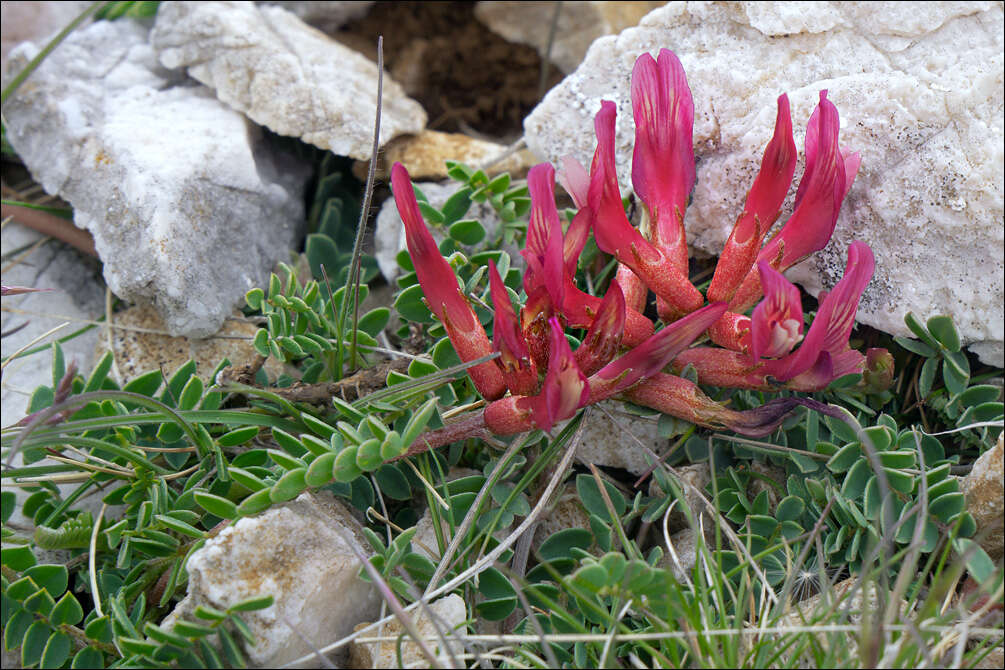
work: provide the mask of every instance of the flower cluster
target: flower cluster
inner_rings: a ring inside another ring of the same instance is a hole
[[[460,359],[468,362],[497,351],[498,358],[469,368],[471,380],[488,403],[483,411],[454,428],[427,435],[423,449],[482,432],[506,435],[537,428],[547,431],[586,405],[617,396],[702,425],[759,436],[771,432],[797,403],[820,408],[820,404],[803,398],[780,398],[745,413],[729,409],[710,399],[690,380],[664,371],[693,366],[701,383],[748,389],[815,391],[847,373],[868,372],[881,382],[892,378],[892,360],[885,350],[870,351],[867,357],[847,346],[858,302],[875,269],[871,249],[859,241],[850,245],[845,276],[821,301],[815,320],[805,333],[799,290],[780,273],[824,246],[831,237],[842,202],[856,175],[860,157],[838,146],[839,114],[823,90],[805,133],[806,168],[798,187],[793,213],[777,233],[765,241],[780,211],[795,172],[796,154],[787,95],[780,96],[774,134],[704,297],[689,279],[684,214],[695,179],[692,97],[679,59],[665,48],[656,59],[644,53],[633,68],[631,90],[636,133],[632,167],[633,189],[643,205],[643,233],[630,224],[622,203],[615,166],[615,104],[605,100],[595,118],[597,147],[589,170],[571,159],[564,159],[559,179],[579,209],[564,232],[555,203],[555,169],[549,164],[536,165],[527,175],[532,207],[525,245],[524,302],[517,312],[494,264],[489,265],[490,292],[494,310],[493,339],[489,339],[425,225],[405,167],[396,163],[391,171],[394,196],[406,230],[407,245],[429,308],[441,321]],[[602,298],[580,290],[574,279],[580,253],[592,232],[599,248],[618,259],[618,272]],[[661,330],[643,314],[649,290],[655,294]],[[568,326],[588,331],[581,344],[572,352],[564,332]],[[717,346],[688,347],[704,334]]]

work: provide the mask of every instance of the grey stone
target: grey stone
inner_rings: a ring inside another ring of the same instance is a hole
[[[256,638],[256,645],[244,648],[250,661],[257,667],[277,667],[290,662],[348,634],[360,622],[376,618],[381,600],[374,586],[358,577],[362,565],[351,548],[354,544],[363,555],[369,555],[369,547],[355,519],[332,496],[303,493],[294,501],[273,507],[259,515],[241,519],[212,538],[191,556],[186,566],[189,574],[188,594],[162,624],[170,631],[178,619],[193,620],[198,605],[224,609],[243,599],[272,595],[275,602],[269,607],[242,615]]]
[[[649,470],[652,459],[648,455],[652,452],[659,453],[668,440],[659,437],[656,417],[642,417],[625,411],[622,403],[615,401],[603,401],[590,410],[584,419],[582,438],[576,454],[578,460],[584,463],[625,469],[638,476]]]
[[[661,6],[665,2],[590,0],[557,3],[541,2],[481,1],[475,8],[475,16],[494,32],[509,41],[533,46],[543,58],[547,56],[564,73],[572,72],[582,60],[593,41],[602,36],[617,33],[626,28],[636,25],[646,13]],[[550,50],[548,44],[556,9],[560,12]]]
[[[361,18],[368,13],[374,2],[369,0],[334,1],[328,0],[267,0],[257,4],[279,6],[295,15],[304,22],[327,34],[331,34],[335,32],[345,24],[353,20]]]
[[[1005,457],[1005,449],[1002,435],[1000,435],[996,446],[982,454],[974,463],[970,471],[960,484],[965,496],[968,510],[973,516],[977,524],[979,542],[993,560],[1000,560],[1005,554],[1005,466],[1002,461]]]
[[[153,302],[171,334],[203,337],[215,332],[248,290],[264,281],[277,260],[285,259],[304,227],[302,191],[308,171],[290,156],[273,149],[256,126],[212,97],[210,91],[160,67],[147,40],[147,29],[129,19],[103,21],[71,34],[4,106],[8,138],[37,181],[50,193],[58,194],[73,205],[75,224],[92,232],[110,289],[128,302]],[[12,67],[19,67],[38,52],[36,46],[26,43],[11,53]]]
[[[377,65],[364,56],[336,42],[280,7],[236,2],[166,2],[161,5],[151,39],[165,68],[186,68],[189,75],[213,89],[220,100],[278,134],[296,137],[337,154],[365,160],[371,154],[377,92]],[[419,104],[405,95],[400,86],[385,74],[380,133],[381,146],[400,133],[416,133],[424,128],[427,116]]]
[[[439,667],[466,667],[461,661],[459,665],[453,665],[451,660],[464,652],[464,644],[456,632],[464,633],[464,624],[468,617],[464,600],[458,594],[450,594],[410,613],[414,625],[420,636],[424,638],[428,648],[436,656]],[[405,628],[398,619],[393,619],[377,630],[372,632],[372,636],[388,638],[384,641],[366,643],[352,642],[350,648],[349,668],[430,668],[428,658],[421,652],[418,644],[411,639]],[[401,645],[400,666],[396,637],[404,635]],[[367,623],[358,624],[357,629],[365,627]]]
[[[603,98],[618,104],[617,164],[623,187],[628,189],[634,126],[629,96],[631,69],[641,52],[672,48],[682,60],[694,98],[697,182],[686,220],[689,244],[698,252],[718,254],[741,208],[772,130],[778,95],[788,92],[800,151],[807,121],[821,89],[827,89],[842,118],[841,144],[862,155],[862,167],[846,201],[830,245],[788,273],[814,295],[832,286],[844,270],[847,245],[855,238],[869,243],[877,257],[877,270],[860,306],[858,320],[892,334],[910,335],[902,319],[909,310],[924,320],[938,313],[952,316],[966,342],[988,363],[1003,366],[1005,254],[1003,220],[1003,11],[1001,3],[800,3],[672,3],[647,15],[637,27],[595,41],[581,66],[548,94],[524,123],[529,148],[543,159],[554,161],[570,153],[587,165],[595,146],[593,118]],[[791,196],[780,220],[791,212]]]

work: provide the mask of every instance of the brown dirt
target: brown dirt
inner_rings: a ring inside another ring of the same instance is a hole
[[[377,35],[384,35],[385,70],[423,105],[429,115],[429,128],[452,132],[475,132],[506,143],[522,136],[522,121],[538,102],[541,59],[533,48],[508,42],[490,31],[474,17],[474,2],[377,2],[365,17],[348,24],[332,37],[375,60]],[[558,83],[562,74],[550,66],[546,90]]]

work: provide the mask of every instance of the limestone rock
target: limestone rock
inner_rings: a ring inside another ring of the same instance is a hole
[[[4,106],[8,140],[46,191],[59,195],[73,204],[75,224],[92,232],[108,286],[120,297],[131,302],[153,302],[173,335],[206,336],[216,332],[247,290],[262,283],[277,260],[285,258],[304,226],[302,192],[307,170],[288,155],[275,150],[256,127],[212,97],[210,91],[160,67],[147,41],[147,29],[132,20],[102,21],[71,34]],[[21,68],[39,49],[27,43],[12,52],[10,68]]]
[[[995,447],[981,455],[974,464],[969,474],[962,480],[961,487],[966,497],[967,509],[973,516],[977,524],[978,536],[982,546],[993,560],[1000,560],[1005,553],[1005,466],[1003,466],[1003,437],[1001,434]]]
[[[381,273],[390,284],[399,273],[399,268],[396,259],[398,253],[407,248],[404,227],[393,198],[388,198],[382,205],[377,216],[374,235],[375,255]],[[502,222],[490,204],[473,202],[464,219],[474,219],[480,221],[487,232],[487,238],[491,240],[498,232]],[[416,184],[425,195],[432,206],[441,208],[449,197],[462,188],[458,182],[449,181],[441,184],[434,182],[421,182]],[[430,226],[430,232],[439,243],[447,234],[440,226]],[[507,249],[515,262],[521,259],[515,249]]]
[[[337,154],[365,160],[371,154],[377,90],[377,69],[375,63],[315,30],[281,7],[234,2],[166,2],[161,5],[151,40],[164,67],[187,68],[189,75],[213,89],[220,100],[278,134],[296,137]],[[416,133],[423,129],[427,116],[418,103],[406,96],[398,84],[385,74],[380,132],[381,146],[400,133]]]
[[[615,401],[603,401],[584,418],[583,434],[576,456],[581,462],[624,469],[638,476],[650,469],[651,460],[647,459],[648,451],[659,453],[668,441],[658,436],[656,419],[652,417],[642,417],[626,412],[621,404]]]
[[[3,285],[55,289],[50,291],[7,296],[3,298],[3,311],[0,315],[0,330],[6,333],[0,341],[2,356],[6,358],[51,329],[65,324],[62,328],[34,346],[44,346],[81,328],[83,324],[73,323],[72,319],[97,320],[104,314],[104,287],[100,277],[100,267],[96,260],[82,255],[70,247],[11,221],[4,226],[1,239],[4,259]],[[51,351],[43,351],[13,360],[4,369],[0,401],[4,426],[15,423],[27,413],[32,392],[41,385],[53,386]],[[81,374],[86,375],[91,369],[95,344],[100,335],[100,329],[92,329],[61,344],[66,363],[75,362]]]
[[[267,0],[258,4],[279,6],[295,15],[305,23],[327,34],[332,34],[348,22],[364,17],[368,13],[374,2],[370,0],[335,1],[327,0]]]
[[[464,652],[464,645],[453,631],[458,631],[462,634],[467,615],[464,601],[458,594],[451,594],[429,604],[428,608],[416,609],[409,613],[418,632],[422,636],[442,667],[466,667],[462,661],[456,666],[452,664],[451,655],[456,656]],[[349,668],[430,668],[428,658],[421,652],[418,644],[412,640],[398,619],[394,619],[368,636],[389,638],[385,641],[364,643],[352,642],[350,649]],[[398,661],[397,636],[405,634],[401,647],[401,666]],[[356,630],[365,627],[367,623],[356,625]],[[447,643],[440,642],[440,634]]]
[[[589,516],[579,497],[574,484],[570,483],[552,507],[545,510],[535,528],[535,534],[531,546],[531,555],[533,556],[544,542],[555,533],[570,528],[589,528]]]
[[[951,315],[963,336],[988,363],[1003,366],[1005,256],[1003,199],[1003,11],[1001,3],[822,3],[802,4],[733,2],[675,3],[648,14],[637,27],[595,41],[581,66],[548,94],[525,122],[527,144],[540,158],[553,161],[569,153],[588,165],[595,146],[593,118],[604,98],[618,103],[617,164],[623,187],[628,187],[634,127],[629,93],[631,68],[640,53],[670,46],[682,60],[694,98],[697,182],[686,220],[689,241],[695,250],[718,254],[741,208],[772,130],[778,95],[788,92],[800,151],[806,124],[821,89],[827,89],[842,118],[841,144],[862,153],[862,167],[844,206],[831,244],[788,273],[814,295],[832,286],[843,272],[848,244],[855,238],[869,243],[877,257],[876,273],[860,305],[858,320],[890,333],[908,335],[902,316],[909,310],[923,320],[935,314]],[[791,212],[791,196],[780,220]]]
[[[170,630],[178,619],[193,620],[195,607],[202,605],[223,609],[245,598],[274,595],[273,606],[243,615],[258,643],[245,650],[251,663],[259,667],[279,667],[321,647],[350,633],[356,624],[376,617],[380,601],[376,589],[358,576],[362,565],[350,547],[352,542],[367,556],[369,546],[351,514],[333,497],[303,493],[294,501],[273,507],[257,516],[244,518],[219,533],[191,556],[187,565],[189,576],[188,594],[162,624]]]
[[[615,2],[602,0],[562,2],[550,53],[550,60],[565,73],[571,72],[579,65],[593,41],[601,36],[613,34],[637,24],[642,17],[650,11],[664,5],[666,2],[626,1]],[[478,19],[493,31],[509,41],[532,45],[543,58],[548,54],[548,40],[557,5],[553,2],[514,2],[482,1],[476,6],[475,13]]]
[[[667,549],[657,566],[661,568],[669,568],[673,573],[676,579],[681,582],[686,582],[691,576],[698,559],[698,546],[697,542],[698,534],[694,528],[685,528],[673,534],[670,538],[670,544],[673,550],[673,554]]]
[[[33,2],[13,2],[5,1],[0,4],[3,29],[0,41],[0,69],[6,69],[7,55],[17,45],[25,41],[40,42],[45,43],[49,38],[64,28],[92,4],[88,2],[79,0]],[[3,76],[3,85],[9,81],[9,77]],[[12,71],[11,76],[17,73]]]
[[[193,339],[182,337],[172,337],[166,334],[163,321],[150,305],[135,305],[113,315],[112,321],[114,325],[111,345],[117,367],[125,382],[152,370],[162,369],[167,376],[191,359],[196,362],[198,375],[206,382],[211,383],[210,375],[223,359],[228,358],[234,366],[246,365],[259,356],[251,344],[258,327],[242,318],[238,311],[228,317],[220,331],[204,339]],[[282,372],[282,365],[270,357],[263,365],[272,380]],[[102,336],[97,343],[96,360],[108,349],[108,339]]]
[[[463,134],[425,130],[418,134],[398,137],[387,144],[378,160],[378,177],[384,179],[388,177],[392,165],[396,162],[402,162],[413,180],[425,180],[436,181],[448,178],[445,161],[450,160],[461,162],[476,169],[504,155],[502,159],[485,168],[486,175],[492,176],[508,171],[513,179],[525,178],[528,169],[537,162],[529,151],[523,149],[509,155],[507,146],[470,137]],[[360,161],[355,164],[353,171],[361,180],[365,179],[369,161]]]

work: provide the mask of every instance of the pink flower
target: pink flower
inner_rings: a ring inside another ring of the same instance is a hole
[[[808,123],[805,143],[806,169],[798,187],[793,214],[778,233],[758,252],[757,261],[767,261],[774,269],[782,272],[825,246],[831,238],[843,199],[850,188],[860,163],[858,153],[844,157],[838,147],[839,119],[837,109],[826,97],[828,91],[821,91],[820,100]],[[751,269],[731,299],[730,310],[742,313],[755,303],[761,295],[758,273]]]
[[[693,101],[683,68],[677,56],[668,49],[661,49],[657,60],[646,52],[638,58],[632,72],[631,93],[636,131],[633,159],[632,177],[634,189],[647,208],[652,224],[652,241],[666,256],[675,269],[686,276],[688,269],[688,254],[683,221],[689,195],[695,182],[695,163],[692,137],[694,113]]]
[[[779,98],[774,134],[765,151],[758,174],[747,196],[743,211],[738,218],[722,251],[707,293],[708,300],[730,300],[739,284],[751,269],[762,245],[764,237],[777,218],[793,177],[796,161],[796,149],[793,137],[791,117],[787,95],[783,94]]]
[[[848,263],[843,277],[830,293],[820,293],[820,306],[812,324],[798,349],[778,359],[760,359],[740,352],[699,346],[683,352],[674,361],[674,369],[681,369],[689,364],[695,365],[701,383],[738,388],[774,390],[781,386],[800,391],[814,391],[823,389],[833,380],[848,374],[862,372],[866,361],[862,354],[849,348],[848,342],[860,298],[874,271],[874,256],[866,243],[855,241],[848,249]],[[765,313],[792,318],[792,308],[769,310]],[[768,330],[752,337],[771,343],[772,330]],[[886,358],[878,353],[873,357],[878,370],[886,365]],[[759,324],[770,324],[770,318],[759,319]],[[789,283],[782,276],[780,282]],[[793,332],[783,327],[786,334]]]
[[[561,167],[557,174],[558,181],[572,198],[577,208],[583,208],[587,203],[590,180],[589,173],[583,165],[572,156],[565,156],[560,159]]]
[[[529,350],[526,339],[520,328],[507,291],[494,263],[491,259],[489,265],[489,273],[491,297],[494,306],[493,349],[501,354],[496,361],[504,374],[504,380],[511,393],[518,395],[527,395],[535,393],[538,387],[538,377],[537,368]]]
[[[392,168],[392,184],[396,205],[405,226],[407,246],[429,308],[443,323],[452,344],[461,360],[466,362],[490,354],[492,349],[484,330],[467,300],[461,292],[454,272],[440,253],[422,217],[407,170],[398,162]],[[502,374],[495,362],[486,362],[468,369],[468,373],[480,393],[488,399],[500,397],[506,389]]]
[[[591,181],[588,199],[588,205],[593,215],[593,230],[598,247],[603,251],[614,255],[618,261],[629,267],[665,304],[664,312],[668,321],[698,309],[704,302],[704,298],[690,282],[687,276],[662,251],[647,240],[629,223],[623,207],[614,162],[614,125],[616,112],[614,103],[604,100],[595,120],[598,144],[591,168]]]
[[[758,265],[761,283],[766,297],[754,309],[751,319],[751,353],[755,359],[766,358],[780,358],[788,354],[802,338],[803,330],[803,318],[800,293],[797,287],[786,280],[782,274],[774,270],[762,260]]]

